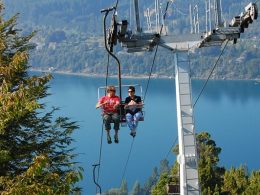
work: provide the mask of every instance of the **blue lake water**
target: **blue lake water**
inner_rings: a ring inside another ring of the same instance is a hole
[[[195,117],[195,126],[196,132],[207,131],[211,134],[217,145],[222,148],[220,159],[220,164],[228,168],[233,165],[237,167],[242,164],[246,164],[250,170],[260,169],[259,141],[260,135],[260,83],[253,81],[210,81],[201,97],[197,103],[194,111]],[[174,80],[170,79],[152,79],[149,86],[145,101],[145,121],[140,123],[126,170],[125,177],[128,183],[128,189],[131,190],[134,182],[139,181],[142,185],[151,174],[154,167],[160,167],[160,160],[164,159],[177,136],[175,85]],[[79,155],[78,159],[85,170],[84,176],[84,180],[80,183],[83,188],[84,194],[95,194],[95,185],[92,179],[92,164],[98,163],[99,155],[102,121],[100,115],[100,110],[95,110],[95,105],[97,101],[97,88],[105,85],[105,78],[90,78],[78,76],[64,75],[54,74],[54,78],[51,83],[50,91],[51,95],[44,100],[50,106],[57,106],[61,108],[57,115],[67,116],[76,121],[79,121],[80,129],[74,134],[76,151]],[[120,187],[123,172],[132,141],[132,137],[130,137],[128,127],[120,128],[120,143],[107,145],[105,136],[103,143],[99,182],[102,187],[103,192],[111,188]],[[194,100],[197,96],[205,82],[204,81],[192,81],[193,95]],[[123,79],[123,84],[140,84],[145,88],[147,79]],[[171,153],[167,158],[172,164],[176,157]],[[110,79],[108,83],[117,85],[117,79]]]

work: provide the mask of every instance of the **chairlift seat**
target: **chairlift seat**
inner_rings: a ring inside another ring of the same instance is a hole
[[[120,122],[122,127],[127,126],[125,125],[126,123],[126,116],[125,118],[126,113],[126,109],[125,108],[124,109],[125,105],[123,100],[120,105],[120,108],[118,109],[118,113],[120,116]],[[127,94],[127,89],[129,86],[133,86],[137,89],[138,87],[138,90],[135,91],[138,91],[138,95],[141,96],[142,101],[143,101],[142,86],[138,84],[134,84],[132,85],[121,85],[123,94]],[[106,86],[102,86],[98,88],[98,99],[102,98],[101,97],[101,91],[105,91],[104,92],[105,95]],[[140,121],[144,121],[144,112],[142,109],[142,117],[138,120]],[[118,86],[115,86],[116,89],[118,89]],[[114,123],[113,120],[112,123]]]
[[[176,184],[167,184],[166,189],[167,187],[167,194],[170,195],[180,195],[180,186]]]

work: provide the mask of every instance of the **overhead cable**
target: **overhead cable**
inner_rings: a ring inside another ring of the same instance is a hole
[[[209,74],[207,79],[202,88],[197,98],[196,99],[194,104],[193,105],[193,109],[196,105],[196,103],[197,103],[205,88],[206,87],[209,80],[211,76],[217,65],[219,60],[223,53],[229,41],[230,40],[226,40],[226,42],[222,50],[221,51],[220,55],[219,55],[217,60],[216,61],[211,71],[210,70],[210,74]]]
[[[134,142],[134,138],[133,138],[130,149],[128,155],[127,160],[125,164],[122,176],[121,181],[121,185],[125,176],[128,164],[132,150]]]

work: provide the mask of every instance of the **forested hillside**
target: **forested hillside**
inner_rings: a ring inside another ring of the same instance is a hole
[[[22,4],[20,0],[4,0],[5,6],[5,16],[9,17],[19,12],[19,22],[24,34],[33,30],[39,31],[33,41],[37,44],[37,48],[31,55],[31,59],[30,63],[33,69],[82,73],[89,75],[98,74],[105,74],[107,59],[107,54],[104,48],[102,26],[103,28],[101,9],[111,7],[117,1],[111,0],[98,0],[94,2],[89,0],[23,0]],[[259,39],[260,35],[259,20],[257,20],[246,29],[236,45],[229,43],[213,75],[213,78],[220,79],[260,79],[260,43]],[[119,45],[115,48],[122,64],[123,74],[132,76],[143,75],[147,75],[150,69],[154,52],[129,54],[123,51]],[[185,0],[181,1],[177,0],[169,7],[165,23],[170,33],[175,34],[186,33],[190,31],[188,9],[189,1]],[[192,76],[198,78],[206,78],[211,68],[214,64],[220,52],[220,48],[208,48],[195,50],[191,55],[191,63]],[[160,47],[155,62],[154,74],[160,76],[174,76],[173,59],[173,55],[168,51]],[[233,16],[239,15],[250,1],[243,0],[238,2],[234,0],[224,0],[222,5],[223,9],[223,18],[229,23]],[[134,25],[132,1],[120,0],[118,6],[118,17],[121,19],[127,19],[130,25]],[[147,28],[146,20],[144,14],[147,7],[152,9],[154,6],[153,1],[145,0],[140,0],[140,10],[143,29]],[[199,0],[200,10],[200,15],[204,16],[204,0]],[[111,62],[110,73],[113,74],[117,73],[115,63]],[[162,1],[162,10],[165,6],[167,1]],[[206,21],[202,18],[202,24]],[[156,17],[152,15],[152,20]]]

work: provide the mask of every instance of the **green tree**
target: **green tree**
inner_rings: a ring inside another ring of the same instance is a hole
[[[120,188],[121,195],[127,195],[128,193],[128,188],[126,180],[123,180]]]
[[[156,185],[157,182],[159,177],[158,169],[156,166],[153,170],[152,174],[145,183],[144,185],[143,192],[144,195],[148,195],[151,194],[151,190],[154,185]]]
[[[167,188],[166,188],[168,183],[170,183],[170,178],[169,174],[171,169],[170,169],[169,165],[169,161],[166,159],[162,160],[161,159],[160,166],[160,178],[159,178],[157,183],[152,187],[151,194],[156,195],[162,195],[167,194]]]
[[[230,170],[225,172],[224,179],[224,184],[222,188],[222,192],[224,193],[228,193],[234,195],[236,195],[244,193],[246,189],[249,184],[249,179],[247,173],[247,169],[245,166],[241,166],[237,169],[236,169],[232,167],[231,168]]]
[[[7,20],[3,20],[3,5],[0,0],[0,101],[0,178],[1,176],[0,191],[8,194],[20,189],[28,189],[27,194],[37,194],[39,187],[48,186],[50,190],[64,194],[68,194],[73,189],[73,185],[79,180],[81,174],[73,160],[75,156],[73,150],[70,146],[73,141],[71,135],[78,127],[75,122],[70,122],[68,118],[64,117],[60,117],[53,119],[53,112],[58,109],[54,108],[50,111],[46,113],[46,106],[39,101],[48,95],[48,83],[52,76],[48,75],[39,77],[35,76],[28,76],[28,67],[29,51],[35,47],[30,42],[35,32],[22,36],[16,28],[16,23],[18,15],[16,15]]]
[[[113,188],[111,189],[107,192],[103,193],[106,195],[121,195],[121,192],[119,188]]]
[[[253,171],[249,179],[249,184],[246,190],[245,189],[245,193],[246,195],[257,194],[260,192],[260,171]]]
[[[0,177],[0,182],[3,187],[3,189],[1,192],[2,195],[15,194],[21,194],[25,195],[36,194],[34,195],[43,194],[69,194],[72,183],[78,182],[77,172],[71,172],[66,175],[65,179],[61,179],[60,175],[49,170],[48,167],[50,163],[46,156],[37,156],[34,160],[32,165],[26,171],[21,174],[14,176],[10,176]],[[77,194],[76,189],[73,194]]]
[[[196,136],[198,149],[197,147],[199,158],[198,164],[199,172],[199,176],[202,193],[206,195],[212,194],[216,194],[220,193],[220,186],[222,186],[223,180],[222,178],[224,174],[225,169],[217,166],[219,159],[218,155],[220,154],[222,148],[217,147],[215,143],[211,138],[210,134],[206,132],[202,132]],[[171,170],[171,175],[167,175],[167,173],[161,175],[155,187],[152,192],[153,195],[158,193],[165,194],[166,192],[166,188],[167,184],[172,184],[178,186],[179,184],[179,164],[175,161],[174,165]],[[176,145],[172,151],[178,156],[178,145]]]
[[[128,193],[128,189],[126,180],[123,180],[121,185],[120,188],[113,188],[104,193],[106,195],[127,195]]]
[[[143,194],[142,191],[140,183],[137,181],[136,181],[133,186],[133,188],[130,194],[133,195],[142,195]]]
[[[167,159],[163,159],[162,161],[161,159],[160,166],[160,173],[166,172],[167,173],[171,172],[170,171],[169,162]]]
[[[198,148],[197,148],[199,160],[198,159],[199,175],[200,183],[202,191],[202,194],[213,194],[217,188],[218,190],[220,185],[221,187],[223,182],[222,177],[223,176],[225,169],[222,167],[218,167],[219,157],[220,151],[221,153],[221,148],[216,146],[216,144],[214,140],[212,140],[210,134],[206,132],[201,132],[201,133],[196,136],[196,137]]]
[[[168,176],[168,173],[164,172],[160,175],[160,177],[157,183],[154,187],[155,188],[152,188],[151,194],[154,195],[167,195],[167,189],[166,187],[170,180]]]

